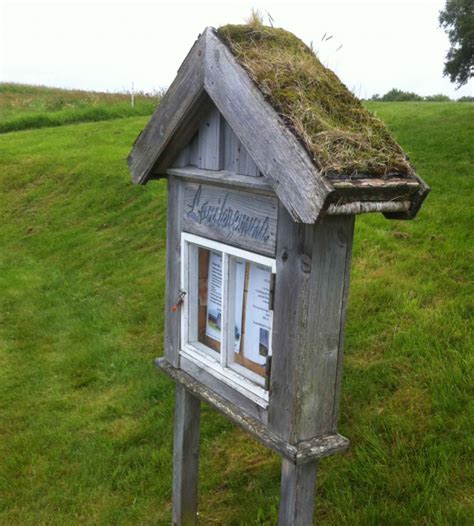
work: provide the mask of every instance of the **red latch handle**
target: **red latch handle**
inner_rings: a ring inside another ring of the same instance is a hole
[[[186,291],[181,290],[179,294],[178,301],[171,307],[172,312],[176,312],[181,306],[184,302],[184,299],[186,295]]]

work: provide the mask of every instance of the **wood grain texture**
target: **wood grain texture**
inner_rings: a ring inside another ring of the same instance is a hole
[[[167,215],[166,264],[165,321],[165,344],[164,348],[165,354],[169,362],[175,366],[179,366],[180,335],[181,333],[180,324],[180,314],[179,310],[173,313],[172,308],[178,300],[180,288],[181,244],[182,204],[182,184],[172,176],[168,180],[168,207]]]
[[[275,197],[273,190],[264,177],[250,177],[243,175],[239,175],[229,170],[213,171],[203,170],[190,166],[183,168],[171,168],[166,171],[167,175],[173,175],[182,179],[199,183],[207,183],[218,186],[233,188],[239,190],[245,190],[253,194],[262,194]]]
[[[287,442],[274,433],[261,421],[250,415],[240,408],[182,370],[174,367],[164,358],[158,358],[155,363],[158,369],[166,374],[176,382],[180,384],[196,397],[208,404],[251,435],[258,439],[261,443],[285,457],[293,463],[303,464],[322,457],[338,453],[346,450],[349,444],[347,439],[336,433],[315,438],[309,441],[302,441],[295,445]]]
[[[198,502],[198,477],[199,455],[200,419],[200,400],[187,391],[182,385],[176,384],[176,402],[173,459],[173,485],[172,508],[172,524],[178,526],[193,526],[198,524],[197,506]]]
[[[273,330],[273,353],[268,422],[271,430],[289,442],[294,443],[335,432],[336,427],[339,397],[345,308],[347,297],[354,220],[352,216],[330,216],[313,225],[297,225],[284,210],[280,210],[277,243],[277,265]]]
[[[199,146],[198,167],[202,169],[211,170],[222,170],[224,167],[224,121],[222,116],[215,106],[214,106],[200,123],[198,136]]]
[[[128,159],[128,163],[134,182],[140,184],[144,184],[154,165],[179,127],[187,117],[191,108],[199,101],[202,96],[204,88],[204,65],[206,40],[200,37],[195,43],[179,69],[178,74],[155,112],[147,125],[136,140]],[[176,153],[175,158],[177,154],[188,142],[187,140]]]
[[[295,410],[297,393],[297,373],[300,366],[299,350],[305,345],[305,332],[307,325],[307,310],[310,286],[310,273],[303,271],[303,262],[311,252],[308,240],[310,226],[294,222],[282,204],[280,204],[277,240],[276,273],[272,341],[272,367],[270,383],[269,428],[289,442],[296,443],[298,439],[296,426],[298,414]]]
[[[301,465],[297,465],[292,463],[286,459],[282,460],[279,518],[278,526],[309,526],[313,524],[317,466],[317,461]]]
[[[273,256],[275,252],[275,248],[278,214],[278,203],[276,198],[264,195],[254,195],[234,190],[218,188],[209,185],[188,183],[183,183],[183,230],[258,253]]]
[[[252,158],[273,186],[275,192],[285,205],[294,220],[312,224],[317,219],[327,197],[332,190],[331,185],[322,178],[306,151],[268,103],[243,69],[214,32],[210,30],[206,32],[205,88]]]
[[[309,301],[307,306],[308,318],[312,322],[307,324],[305,332],[306,344],[301,346],[296,385],[298,399],[295,411],[299,417],[296,426],[298,440],[303,440],[335,431],[335,414],[337,410],[335,402],[338,397],[337,390],[340,386],[343,334],[344,329],[343,325],[350,268],[350,252],[352,247],[353,225],[354,219],[350,216],[326,217],[312,227],[311,278],[310,282]]]

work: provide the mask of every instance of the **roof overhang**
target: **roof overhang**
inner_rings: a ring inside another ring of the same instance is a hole
[[[145,184],[148,180],[164,177],[179,153],[189,142],[199,127],[200,121],[213,105],[218,108],[294,220],[298,222],[313,223],[324,213],[359,213],[373,211],[383,212],[388,218],[409,219],[415,216],[430,188],[418,177],[407,179],[367,180],[364,185],[360,181],[334,180],[322,175],[303,146],[263,95],[217,34],[214,28],[207,28],[198,38],[179,69],[175,79],[147,125],[136,140],[128,159],[133,181],[138,184]]]

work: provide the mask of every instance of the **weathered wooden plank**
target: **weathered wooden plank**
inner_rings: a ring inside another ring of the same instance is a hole
[[[252,195],[243,192],[219,188],[203,184],[185,183],[183,187],[183,230],[214,239],[259,253],[272,256],[275,252],[278,212],[278,202],[276,198],[264,195]]]
[[[282,459],[282,465],[279,516],[279,526],[310,526],[313,522],[317,467],[317,461],[301,465],[294,464],[286,459]]]
[[[173,163],[173,167],[179,168],[183,168],[190,165],[190,145],[189,145],[184,148],[181,151],[176,159]]]
[[[320,175],[307,152],[269,104],[231,53],[211,29],[205,33],[207,50],[205,64],[205,88],[224,117],[228,122],[264,175],[268,178],[277,194],[296,221],[312,223],[317,219],[327,197],[332,190],[331,185]]]
[[[202,169],[213,170],[220,170],[224,168],[224,120],[216,107],[213,107],[202,121],[199,128],[199,158],[198,167]]]
[[[140,184],[145,183],[153,166],[166,147],[180,125],[187,117],[190,110],[201,98],[203,93],[204,71],[203,65],[205,57],[206,38],[202,38],[197,40],[179,69],[178,74],[149,122],[137,139],[129,156],[128,161],[134,182]],[[187,140],[178,150],[186,146]]]
[[[199,437],[200,433],[200,400],[187,391],[182,385],[176,384],[176,403],[173,460],[173,494],[172,517],[173,525],[180,526],[190,526],[198,524],[197,506],[198,498]]]
[[[180,335],[180,311],[173,312],[172,307],[178,300],[180,288],[181,240],[182,206],[182,184],[171,175],[168,180],[168,197],[166,255],[167,266],[166,270],[165,315],[165,344],[164,348],[165,354],[169,362],[177,367],[179,363]]]
[[[189,165],[192,166],[198,167],[199,161],[199,132],[197,132],[193,137],[189,145],[190,149],[190,152]]]
[[[258,168],[256,164],[251,157],[243,145],[241,145],[240,150],[239,162],[238,173],[242,175],[258,177],[260,173]]]
[[[212,107],[212,102],[207,94],[204,91],[197,100],[194,105],[190,107],[188,111],[179,124],[174,133],[170,138],[165,148],[161,153],[158,160],[153,166],[151,170],[150,177],[159,178],[164,176],[167,168],[171,167],[174,161],[177,157],[182,149],[188,145],[198,133],[200,124],[205,116]],[[193,155],[193,150],[190,155]]]
[[[407,211],[395,212],[385,212],[384,215],[387,219],[401,219],[406,220],[414,218],[420,209],[422,204],[428,195],[431,189],[419,176],[415,176],[415,178],[419,184],[419,188],[416,193],[412,194],[410,200],[410,206]]]
[[[270,429],[289,442],[294,443],[298,441],[296,425],[298,416],[296,409],[298,392],[296,373],[301,366],[299,363],[301,346],[305,347],[305,329],[307,325],[307,308],[310,285],[310,274],[307,260],[311,251],[307,241],[310,226],[295,223],[281,203],[280,205],[277,240],[276,263],[276,276],[273,321],[272,344],[272,367],[270,383],[270,401],[268,418]]]
[[[225,147],[224,164],[224,169],[233,172],[238,173],[239,167],[240,149],[241,145],[240,141],[233,131],[230,125],[225,120],[224,131],[224,143]]]
[[[420,184],[415,178],[411,179],[402,179],[398,178],[386,179],[370,178],[372,179],[336,180],[330,180],[335,190],[331,198],[331,205],[343,205],[354,202],[360,202],[364,203],[373,202],[393,202],[410,201],[412,196],[419,190]]]
[[[275,196],[273,190],[264,177],[251,177],[240,175],[228,170],[214,171],[203,170],[189,166],[185,168],[170,168],[165,172],[169,175],[173,175],[182,179],[199,183],[209,183],[216,186],[229,187],[245,190],[249,192],[273,196]]]
[[[220,381],[202,367],[198,366],[184,356],[182,356],[180,362],[181,369],[192,377],[208,387],[221,397],[226,399],[247,413],[266,425],[267,419],[267,410],[240,393],[234,388],[227,385]]]
[[[309,262],[311,274],[308,309],[308,319],[312,321],[304,328],[306,345],[301,347],[295,387],[298,393],[298,403],[294,409],[297,414],[296,431],[298,440],[305,440],[335,431],[336,393],[340,381],[342,352],[344,311],[347,296],[348,274],[350,270],[350,251],[352,246],[353,226],[354,219],[350,216],[325,217],[312,227],[312,249],[311,258]]]
[[[182,370],[174,367],[164,358],[160,358],[155,361],[157,368],[166,374],[172,379],[183,386],[196,397],[207,403],[245,431],[256,438],[266,446],[287,458],[294,463],[306,463],[322,457],[345,451],[349,444],[348,440],[337,434],[332,434],[316,438],[310,441],[303,441],[296,445],[290,444],[271,431],[266,425],[243,410]]]
[[[352,217],[352,221],[347,221],[346,232],[347,238],[346,257],[344,275],[344,280],[341,307],[340,327],[338,349],[339,347],[336,375],[335,391],[333,411],[333,417],[332,429],[336,430],[339,418],[341,391],[345,336],[345,325],[348,299],[349,295],[351,269],[353,241],[355,224],[355,217]]]

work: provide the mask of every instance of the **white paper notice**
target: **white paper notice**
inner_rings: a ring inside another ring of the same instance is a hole
[[[271,323],[271,312],[268,308],[269,304],[270,282],[271,272],[269,268],[258,264],[250,263],[245,321],[244,356],[256,363],[261,365],[265,364],[266,359],[265,355],[269,353]]]
[[[236,260],[235,267],[235,317],[234,340],[234,352],[239,353],[241,343],[242,327],[243,298],[244,294],[245,263],[243,260]]]
[[[207,313],[206,328],[206,335],[220,342],[221,336],[222,312],[222,255],[211,251],[209,260],[208,281]]]

